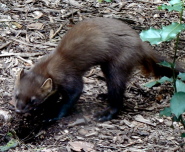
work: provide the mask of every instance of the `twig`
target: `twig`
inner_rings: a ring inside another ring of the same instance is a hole
[[[73,9],[73,10],[66,14],[61,17],[63,18],[67,18],[71,16],[72,15],[76,14],[79,10],[77,9]]]
[[[16,57],[24,62],[28,63],[31,67],[33,65],[32,62],[32,61],[24,59],[23,58],[19,56],[14,56]]]
[[[61,24],[59,28],[57,30],[50,38],[51,39],[55,37],[61,30],[66,23],[62,24]]]
[[[36,48],[47,48],[48,46],[41,45],[33,44],[28,43],[21,40],[16,39],[12,37],[13,38],[9,38],[12,39],[14,41],[21,43],[25,45],[30,46]]]
[[[36,8],[31,8],[28,10],[29,9],[19,8],[13,8],[13,11],[19,11],[24,12],[37,11],[50,12],[54,12],[59,13],[62,11],[54,9],[50,9]]]
[[[143,3],[156,4],[161,4],[161,2],[153,2],[142,0],[137,0],[135,1]]]
[[[11,42],[8,42],[6,43],[1,46],[0,45],[0,49],[2,49],[9,45]]]
[[[15,56],[26,57],[30,57],[42,55],[45,53],[39,52],[35,53],[6,53],[0,54],[0,57],[4,57]]]
[[[36,48],[40,48],[44,49],[50,46],[52,46],[56,47],[58,45],[51,43],[37,44],[31,44],[21,40],[16,39],[13,37],[9,38],[12,39],[12,40],[23,44],[29,46]],[[48,46],[45,46],[46,45]]]

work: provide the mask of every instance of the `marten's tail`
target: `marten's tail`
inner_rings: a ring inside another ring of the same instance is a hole
[[[157,63],[160,63],[164,61],[168,61],[166,59],[155,54],[154,53],[151,57],[151,55],[143,58],[141,62],[142,68],[142,73],[147,76],[151,75],[157,78],[164,76],[171,77],[173,76],[173,70],[170,68],[163,66],[162,66]],[[175,67],[175,75],[178,75],[180,71],[181,72],[183,73],[185,70],[180,66],[181,65],[177,63]]]

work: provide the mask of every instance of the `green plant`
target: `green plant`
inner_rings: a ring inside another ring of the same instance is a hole
[[[104,1],[107,2],[112,2],[112,0],[96,0],[100,3]]]
[[[13,137],[15,136],[10,132],[8,132],[5,138],[8,140],[8,143],[4,144],[6,145],[0,146],[0,150],[1,152],[8,151],[10,149],[17,147],[19,145],[19,141]]]
[[[166,26],[162,26],[162,28],[161,29],[157,29],[151,28],[149,30],[145,30],[140,33],[140,36],[143,41],[149,41],[152,45],[156,44],[160,44],[161,42],[168,41],[175,39],[175,43],[174,52],[173,62],[165,62],[159,63],[160,65],[172,68],[173,72],[174,70],[177,57],[177,52],[179,44],[179,36],[181,32],[185,30],[185,24],[182,23],[182,19],[184,8],[184,0],[171,0],[170,2],[169,0],[169,5],[163,5],[158,7],[158,9],[166,9],[169,11],[175,11],[179,12],[179,22],[172,22],[171,25]],[[174,71],[173,78],[163,77],[159,80],[151,82],[144,86],[151,87],[158,83],[162,84],[163,83],[167,81],[167,82],[171,82],[173,84],[174,92],[170,102],[170,107],[168,107],[161,111],[160,114],[161,115],[171,116],[173,121],[181,122],[185,129],[185,122],[182,116],[182,115],[185,111],[185,82],[184,84],[185,78],[185,73],[181,73],[180,72],[178,76],[176,76]],[[182,137],[185,137],[185,134],[182,134]]]

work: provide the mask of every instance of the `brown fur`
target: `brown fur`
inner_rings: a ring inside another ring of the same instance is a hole
[[[32,69],[27,72],[23,71],[19,77],[18,82],[15,88],[16,100],[16,108],[18,112],[26,112],[35,107],[45,99],[49,94],[47,88],[43,91],[41,88],[50,77],[52,81],[51,87],[53,91],[58,90],[62,93],[64,105],[61,109],[60,113],[56,120],[64,116],[78,99],[82,91],[83,86],[82,79],[83,74],[91,67],[96,65],[100,65],[107,81],[108,91],[108,97],[109,107],[104,112],[97,115],[97,119],[101,121],[109,120],[115,116],[122,107],[123,95],[128,79],[134,68],[140,67],[145,75],[151,75],[158,77],[165,75],[170,77],[172,74],[172,70],[168,68],[159,66],[157,63],[162,61],[152,49],[149,45],[141,41],[137,33],[127,25],[120,21],[115,19],[101,18],[96,18],[83,21],[79,23],[70,30],[67,33],[63,38],[54,52],[42,59]],[[32,97],[36,98],[38,102],[29,103]]]

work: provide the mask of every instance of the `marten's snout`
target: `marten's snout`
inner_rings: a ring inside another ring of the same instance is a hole
[[[20,101],[17,101],[15,108],[16,113],[20,113],[18,114],[25,113],[27,111],[28,111],[26,107],[27,107],[24,102]]]

